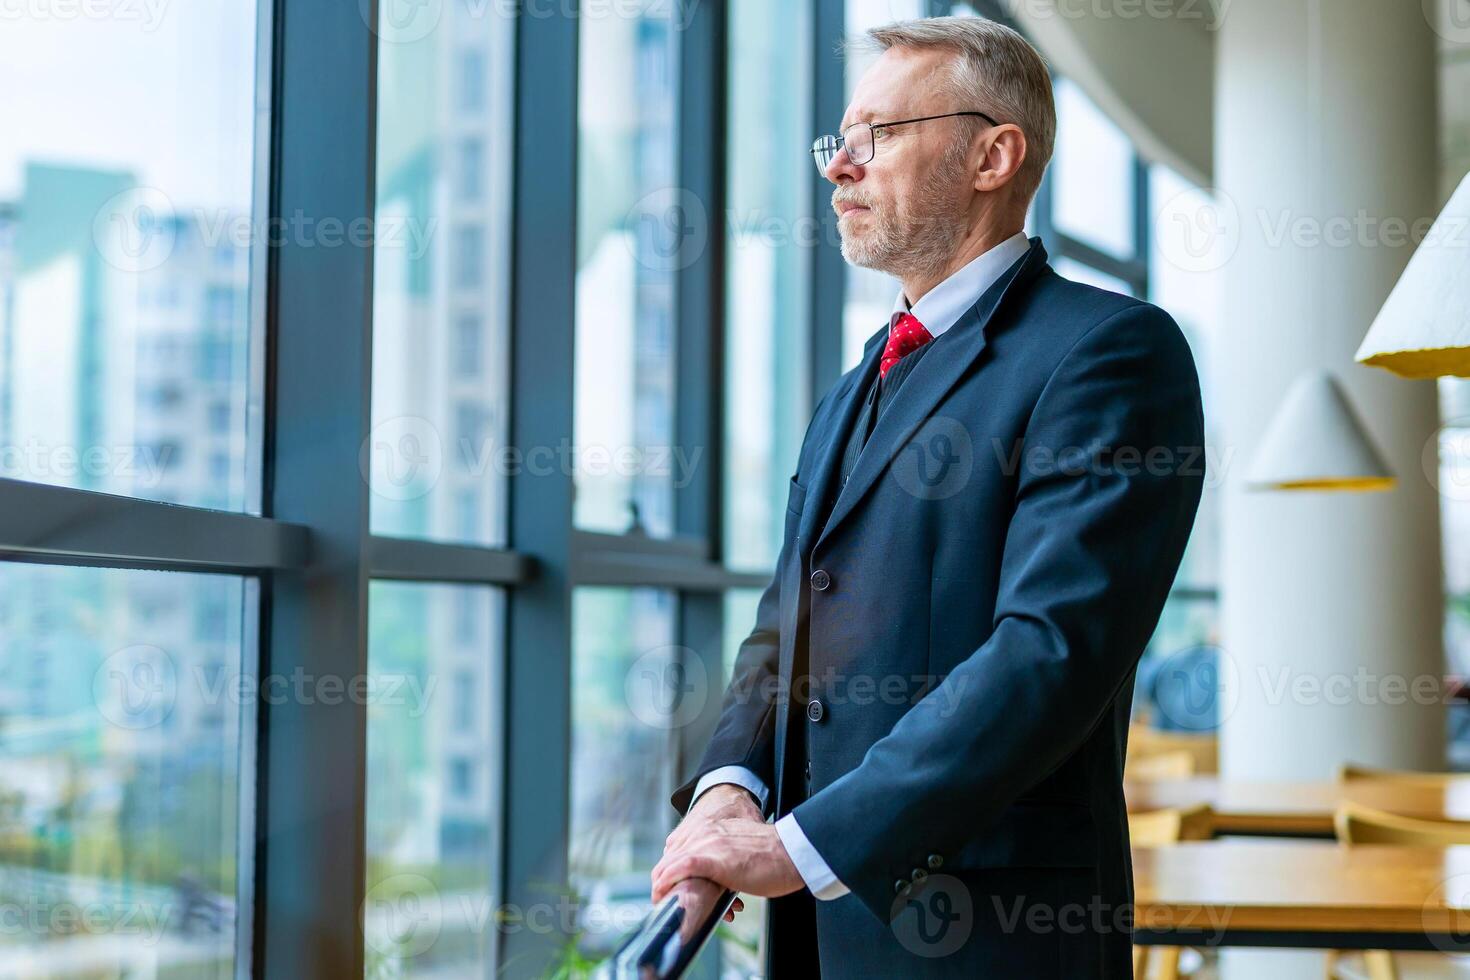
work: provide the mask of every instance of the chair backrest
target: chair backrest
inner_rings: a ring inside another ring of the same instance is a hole
[[[1195,757],[1188,751],[1180,750],[1139,757],[1130,756],[1125,764],[1125,778],[1138,780],[1180,779],[1195,775]]]
[[[1376,768],[1352,763],[1344,763],[1339,770],[1340,781],[1348,782],[1366,780],[1392,781],[1430,786],[1441,786],[1456,780],[1470,779],[1470,773],[1432,772]]]
[[[1186,808],[1169,808],[1130,814],[1128,818],[1131,845],[1145,847],[1162,846],[1186,840],[1208,839],[1212,834],[1211,820],[1212,812],[1208,805],[1202,804]]]
[[[1393,844],[1413,846],[1446,846],[1470,843],[1470,823],[1428,820],[1402,816],[1345,801],[1334,814],[1334,825],[1339,841],[1349,844]]]
[[[1129,763],[1136,759],[1183,751],[1191,755],[1194,763],[1192,774],[1212,774],[1218,772],[1218,737],[1212,733],[1201,733],[1162,731],[1143,723],[1135,722],[1129,728],[1127,755]]]

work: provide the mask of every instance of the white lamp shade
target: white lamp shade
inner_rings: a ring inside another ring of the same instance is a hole
[[[1246,480],[1248,488],[1260,490],[1333,490],[1366,491],[1391,489],[1396,482],[1335,379],[1326,372],[1311,372],[1295,380],[1268,428],[1254,457]]]
[[[1418,248],[1374,321],[1355,356],[1358,362],[1381,367],[1406,378],[1422,379],[1450,375],[1470,378],[1470,175],[1466,175]]]

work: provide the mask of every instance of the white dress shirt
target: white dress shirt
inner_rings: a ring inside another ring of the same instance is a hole
[[[902,313],[910,313],[936,338],[953,326],[1000,276],[1029,250],[1029,242],[1024,233],[1017,233],[978,256],[938,284],[911,306],[901,287],[898,292],[890,319],[890,326]],[[795,819],[794,813],[789,813],[776,822],[775,827],[788,855],[814,896],[823,901],[845,896],[849,891],[811,844]],[[697,783],[691,803],[712,786],[724,783],[735,784],[753,793],[764,811],[770,790],[753,771],[744,766],[718,767],[705,774]]]

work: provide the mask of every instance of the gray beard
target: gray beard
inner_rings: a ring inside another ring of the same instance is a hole
[[[913,200],[922,204],[921,217],[907,221],[894,217],[892,210],[870,210],[877,226],[863,236],[842,235],[841,252],[846,261],[859,267],[870,268],[900,279],[935,277],[946,267],[961,242],[966,230],[964,207],[952,197],[952,188],[964,173],[968,148],[965,143],[956,143],[914,193]]]

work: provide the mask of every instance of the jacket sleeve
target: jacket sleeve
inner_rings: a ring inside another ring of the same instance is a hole
[[[687,811],[701,776],[726,765],[749,769],[768,789],[775,786],[774,746],[776,702],[782,695],[779,671],[780,630],[780,599],[783,571],[797,547],[794,531],[784,536],[772,579],[760,598],[753,627],[738,649],[730,684],[726,689],[717,726],[694,775],[672,793],[671,803],[682,817]],[[818,404],[804,438],[800,456],[805,458],[805,443],[831,394],[830,390]],[[764,810],[768,816],[775,800],[773,791],[766,798]],[[795,503],[796,489],[789,490],[788,509]],[[798,469],[792,480],[800,483],[803,477]]]
[[[894,898],[894,884],[933,853],[951,855],[1025,791],[1077,751],[1130,676],[1157,622],[1191,530],[1204,482],[1203,425],[1198,378],[1187,343],[1172,319],[1156,307],[1137,303],[1099,322],[1078,340],[1046,381],[1024,433],[1015,509],[1005,537],[993,633],[870,749],[858,766],[793,809],[796,821],[838,877],[885,923]]]

